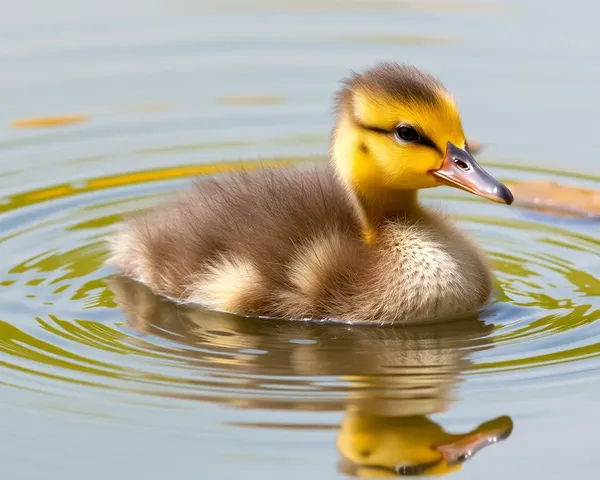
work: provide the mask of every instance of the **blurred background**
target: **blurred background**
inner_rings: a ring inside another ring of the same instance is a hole
[[[240,160],[325,158],[332,124],[332,96],[341,77],[381,60],[407,61],[438,76],[458,100],[467,137],[484,145],[481,162],[502,180],[553,179],[572,185],[598,189],[600,38],[597,3],[590,0],[451,1],[335,0],[3,0],[0,21],[0,387],[3,479],[189,478],[343,478],[349,475],[375,475],[360,469],[360,449],[383,451],[392,471],[399,461],[413,460],[442,437],[441,427],[460,435],[496,418],[515,425],[511,436],[468,461],[455,478],[587,478],[595,468],[600,331],[597,327],[600,262],[599,226],[592,221],[557,218],[467,199],[462,192],[437,191],[429,193],[477,237],[492,257],[498,277],[498,296],[480,323],[453,328],[390,333],[264,324],[172,310],[135,285],[109,283],[112,272],[101,264],[106,252],[103,241],[127,211],[146,207],[187,186],[194,174],[210,173],[212,166]]]

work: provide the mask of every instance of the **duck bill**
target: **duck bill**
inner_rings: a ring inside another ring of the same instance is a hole
[[[476,161],[470,153],[448,142],[446,154],[445,158],[440,168],[431,172],[436,178],[438,182],[453,187],[461,189],[496,202],[510,205],[513,201],[513,196],[510,190],[484,170]]]
[[[463,463],[485,447],[492,445],[506,439],[511,435],[513,428],[512,420],[508,417],[500,417],[478,427],[474,432],[460,437],[453,441],[436,446],[435,449],[441,454],[443,459],[448,466],[455,466]]]

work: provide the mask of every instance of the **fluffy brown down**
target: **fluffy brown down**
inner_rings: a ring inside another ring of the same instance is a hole
[[[198,180],[191,189],[170,203],[133,215],[112,239],[109,262],[123,274],[143,282],[156,292],[182,302],[198,303],[208,308],[241,314],[293,318],[328,318],[358,322],[412,322],[428,319],[449,318],[471,312],[485,303],[491,291],[491,282],[483,255],[471,241],[442,217],[424,210],[407,217],[392,219],[382,227],[374,244],[368,246],[362,241],[360,224],[352,202],[329,165],[316,164],[278,169],[267,168],[249,172],[242,171]]]

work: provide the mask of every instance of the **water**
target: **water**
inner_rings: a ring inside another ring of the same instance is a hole
[[[599,355],[600,225],[595,221],[563,218],[491,203],[448,188],[426,192],[425,202],[442,205],[466,229],[472,232],[491,257],[497,279],[495,300],[477,321],[409,329],[371,328],[260,321],[173,307],[133,283],[116,280],[102,263],[107,250],[102,239],[115,229],[123,213],[155,204],[186,187],[193,177],[261,158],[282,163],[325,156],[331,122],[331,97],[339,77],[381,59],[407,60],[439,75],[458,98],[468,136],[488,145],[480,161],[502,181],[549,178],[571,185],[600,188],[596,127],[599,39],[593,2],[475,2],[308,2],[114,1],[34,0],[10,7],[0,20],[0,97],[0,379],[1,429],[7,439],[0,455],[5,478],[173,478],[341,478],[349,474],[390,474],[358,467],[355,460],[366,451],[382,463],[427,457],[428,448],[449,433],[467,433],[486,421],[512,431],[508,438],[477,453],[452,478],[589,478],[595,467]],[[56,115],[76,115],[72,124],[31,129],[21,120]]]

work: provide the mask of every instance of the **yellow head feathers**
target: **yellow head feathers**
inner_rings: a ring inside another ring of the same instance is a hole
[[[456,103],[438,80],[414,67],[390,63],[381,63],[375,67],[347,78],[337,96],[337,121],[332,138],[332,153],[337,173],[358,200],[365,223],[366,235],[371,236],[379,221],[390,216],[418,210],[415,191],[444,184],[459,188],[498,202],[510,204],[513,200],[509,190],[484,171],[470,154]]]
[[[412,67],[388,63],[383,63],[374,68],[346,79],[344,86],[338,94],[338,123],[335,134],[334,153],[339,169],[359,187],[373,186],[404,190],[413,190],[435,186],[436,182],[429,172],[439,168],[443,162],[448,141],[463,149],[466,142],[457,106],[452,97],[436,79]]]

